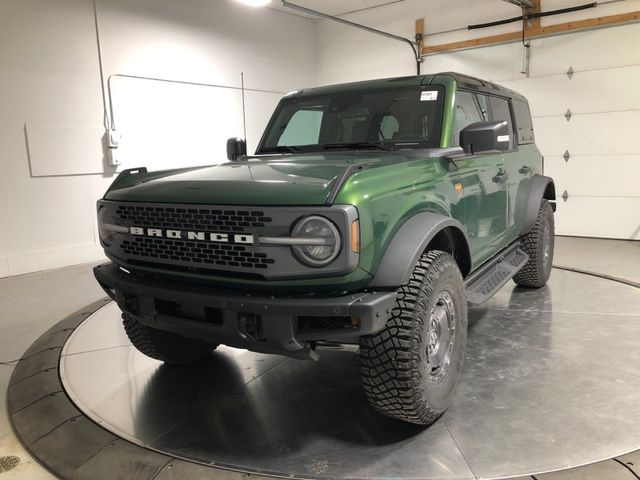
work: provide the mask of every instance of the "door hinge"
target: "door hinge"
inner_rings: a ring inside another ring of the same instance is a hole
[[[575,72],[571,65],[566,73],[567,77],[568,75],[569,80],[571,80]]]

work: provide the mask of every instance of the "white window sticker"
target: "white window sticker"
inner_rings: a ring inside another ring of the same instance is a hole
[[[508,135],[502,135],[497,137],[497,142],[509,142],[510,140],[510,136]]]
[[[422,91],[421,94],[420,101],[436,101],[438,97],[438,91]]]

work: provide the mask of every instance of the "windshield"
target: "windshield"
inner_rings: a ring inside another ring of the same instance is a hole
[[[430,85],[422,87],[417,86],[362,90],[334,93],[329,95],[285,98],[278,106],[269,124],[257,153],[287,153],[310,152],[345,149],[379,149],[434,148],[440,146],[440,140],[444,94],[443,87]]]

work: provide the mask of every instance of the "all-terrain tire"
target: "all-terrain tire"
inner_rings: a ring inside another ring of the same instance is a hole
[[[539,288],[545,285],[549,278],[551,272],[554,252],[554,213],[551,205],[547,200],[543,200],[534,226],[530,232],[520,238],[520,248],[529,255],[529,260],[513,278],[514,282],[521,287],[535,288]]]
[[[144,325],[133,315],[123,313],[122,317],[125,330],[130,341],[140,352],[149,357],[174,365],[186,365],[208,357],[217,345],[203,342],[176,334],[151,328]]]
[[[365,393],[372,407],[384,415],[419,425],[428,425],[436,421],[449,405],[462,371],[467,333],[467,304],[464,284],[459,268],[451,255],[441,251],[424,252],[415,266],[409,283],[399,288],[396,304],[384,329],[377,334],[360,337],[361,374]],[[450,337],[452,341],[447,368],[438,372],[443,375],[438,379],[433,374],[429,355],[437,351],[431,346],[433,326],[433,316],[442,309],[441,301],[452,307],[454,329]]]

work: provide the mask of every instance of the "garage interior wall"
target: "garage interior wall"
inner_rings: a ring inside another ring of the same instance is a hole
[[[636,139],[640,118],[640,48],[640,24],[636,23],[557,36],[531,41],[530,78],[523,76],[523,47],[520,42],[428,56],[422,66],[422,73],[455,71],[488,79],[524,94],[530,102],[536,131],[536,141],[545,158],[545,173],[555,179],[558,197],[566,190],[569,196],[566,202],[559,198],[556,216],[556,233],[562,235],[640,240],[640,144]],[[318,27],[319,53],[318,84],[324,84],[414,74],[415,65],[407,45],[323,20]],[[347,15],[343,18],[411,38],[415,33],[413,20],[424,16],[426,34],[439,32],[521,15],[520,8],[498,0],[453,1],[445,0],[407,0]],[[640,10],[640,1],[625,0],[574,13],[541,18],[542,26],[601,16]],[[523,25],[519,22],[497,27],[429,36],[425,39],[427,46],[516,31]],[[542,11],[575,6],[586,2],[570,0],[542,0]],[[570,80],[566,74],[571,66],[575,73]],[[573,115],[568,122],[564,116],[569,108]],[[571,154],[568,162],[562,157],[567,150]]]
[[[95,205],[117,173],[104,159],[105,123],[95,20],[99,26],[104,80],[111,78],[114,119],[122,139],[119,155],[123,168],[145,166],[151,169],[226,161],[225,140],[232,136],[243,136],[241,76],[244,72],[248,149],[255,148],[259,135],[282,92],[316,83],[316,50],[315,23],[308,19],[270,9],[254,9],[226,0],[136,0],[97,0],[94,17],[94,0],[4,0],[0,6],[0,113],[0,204],[0,277],[96,260],[103,256],[97,240]],[[215,85],[210,86],[137,79],[117,76],[122,74]]]

